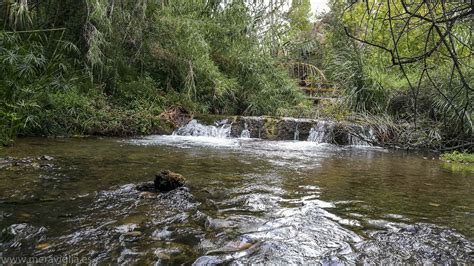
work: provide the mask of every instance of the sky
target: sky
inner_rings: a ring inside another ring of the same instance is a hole
[[[312,10],[313,8],[313,13],[319,13],[324,11],[328,11],[328,5],[327,7],[328,1],[329,0],[311,0]]]

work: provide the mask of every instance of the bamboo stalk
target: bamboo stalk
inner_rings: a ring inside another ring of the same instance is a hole
[[[41,32],[58,31],[63,31],[67,29],[65,28],[55,28],[51,29],[44,29],[32,30],[16,31],[7,31],[4,33],[30,33]]]

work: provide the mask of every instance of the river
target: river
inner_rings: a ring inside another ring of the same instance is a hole
[[[223,264],[240,264],[257,263],[270,264],[347,263],[472,263],[474,259],[474,178],[471,172],[453,172],[432,154],[389,150],[373,147],[340,146],[303,141],[268,141],[255,139],[176,136],[152,136],[132,139],[102,138],[21,138],[13,146],[0,151],[0,209],[0,257],[29,257],[70,256],[94,263]],[[140,182],[151,181],[160,169],[167,169],[184,175],[188,180],[188,187],[161,194],[137,192],[134,187]]]

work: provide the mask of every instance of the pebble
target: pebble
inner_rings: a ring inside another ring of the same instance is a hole
[[[42,155],[44,156],[39,157],[39,160],[43,160],[50,161],[54,159],[53,157],[46,155]]]
[[[140,231],[130,231],[132,232],[127,232],[125,235],[133,237],[138,237],[142,235],[142,232]]]
[[[51,247],[51,245],[47,243],[41,243],[37,245],[36,246],[35,248],[39,250],[43,250],[47,249]]]

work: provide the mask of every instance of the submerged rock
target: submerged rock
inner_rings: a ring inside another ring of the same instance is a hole
[[[43,156],[38,157],[38,161],[39,160],[49,161],[54,160],[54,157],[46,155],[41,155]]]
[[[154,182],[148,182],[137,185],[136,188],[137,190],[145,192],[167,192],[183,186],[186,184],[186,179],[181,175],[177,173],[172,172],[168,170],[163,170],[155,176]]]
[[[147,182],[139,184],[136,186],[136,190],[146,193],[149,192],[156,192],[156,191],[155,187],[154,182]],[[146,198],[148,196],[145,196],[146,194],[142,197]]]
[[[46,237],[47,229],[44,227],[38,227],[25,223],[18,224],[13,224],[7,227],[0,231],[0,249],[3,253],[10,249],[17,249],[23,246],[29,246],[33,243],[34,244],[43,241]]]
[[[474,246],[472,242],[454,230],[430,224],[421,223],[412,225],[408,225],[400,223],[392,223],[392,228],[387,230],[367,231],[369,239],[354,245],[357,250],[355,260],[363,264],[375,264],[381,262],[390,262],[387,264],[425,264],[429,265],[434,264],[451,265],[453,264],[468,265],[473,262]]]
[[[13,171],[17,170],[30,169],[54,169],[54,165],[51,163],[45,161],[51,161],[55,159],[50,156],[44,155],[39,157],[31,157],[17,158],[9,156],[5,157],[0,157],[0,169],[13,170]]]

